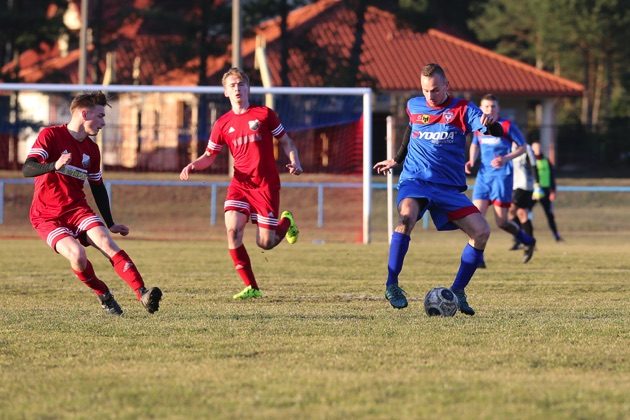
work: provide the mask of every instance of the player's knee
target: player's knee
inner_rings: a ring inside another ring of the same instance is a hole
[[[63,255],[75,266],[85,267],[87,264],[87,256],[84,247],[80,246],[73,246],[75,247],[70,247],[64,251]]]
[[[271,238],[260,238],[258,239],[257,240],[257,246],[265,250],[269,250],[273,248],[276,244]]]
[[[482,244],[485,246],[489,238],[490,234],[490,229],[489,225],[486,223],[481,226],[480,226],[473,232],[472,237],[476,244]]]
[[[409,215],[405,214],[401,214],[399,219],[399,223],[396,230],[397,231],[401,233],[408,234],[411,232],[415,224],[415,220]]]
[[[230,240],[233,242],[234,242],[238,241],[241,232],[240,231],[238,228],[234,228],[231,227],[227,228],[227,232],[228,240]]]

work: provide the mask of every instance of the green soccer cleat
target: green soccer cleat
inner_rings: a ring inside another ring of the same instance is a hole
[[[299,230],[296,224],[292,214],[290,211],[283,211],[280,218],[287,218],[290,222],[290,226],[287,231],[286,236],[285,236],[288,243],[293,244],[297,242],[299,234]]]
[[[254,298],[261,298],[262,294],[260,290],[252,288],[251,285],[245,288],[240,292],[234,295],[233,298],[235,300],[244,300]]]

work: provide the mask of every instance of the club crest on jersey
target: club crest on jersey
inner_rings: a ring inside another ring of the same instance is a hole
[[[256,131],[260,126],[260,122],[257,118],[256,120],[250,121],[249,120],[248,124],[251,130]]]
[[[446,123],[448,123],[452,122],[454,118],[454,114],[452,111],[448,110],[443,113],[443,117]]]
[[[82,159],[82,165],[84,168],[88,168],[90,164],[90,156],[86,154],[83,154]]]
[[[420,122],[424,124],[425,124],[429,123],[430,119],[430,115],[425,114],[421,114],[416,116],[416,122]]]

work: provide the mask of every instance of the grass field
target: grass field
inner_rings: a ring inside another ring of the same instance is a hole
[[[205,223],[197,228],[163,234],[160,240],[149,240],[155,231],[129,199],[124,219],[141,225],[142,239],[122,238],[117,241],[133,257],[149,285],[159,285],[166,293],[159,313],[148,315],[100,254],[88,250],[98,275],[110,285],[126,313],[122,319],[104,316],[94,296],[71,275],[66,261],[53,253],[27,228],[15,223],[20,194],[9,192],[12,197],[7,226],[0,227],[0,418],[417,418],[630,419],[630,260],[630,227],[626,220],[630,198],[622,194],[596,198],[569,194],[560,196],[556,215],[567,242],[554,243],[537,209],[535,224],[539,234],[538,251],[529,265],[520,264],[521,253],[508,251],[509,237],[494,229],[486,254],[488,269],[478,271],[468,290],[469,300],[478,313],[474,317],[430,318],[423,314],[420,300],[432,286],[450,285],[466,238],[459,232],[416,231],[400,281],[411,297],[408,309],[394,311],[383,298],[387,251],[382,225],[374,245],[335,242],[335,229],[351,224],[350,218],[332,222],[323,231],[313,227],[310,213],[302,213],[305,234],[296,245],[283,244],[272,251],[260,251],[252,242],[253,230],[248,228],[246,244],[265,297],[253,302],[232,302],[231,295],[240,289],[223,241],[200,215],[187,221]],[[159,207],[177,213],[178,209],[150,199],[149,213]],[[188,211],[193,197],[179,197]],[[164,216],[163,226],[173,220]]]

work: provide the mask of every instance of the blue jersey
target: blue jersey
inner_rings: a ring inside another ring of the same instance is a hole
[[[427,104],[425,98],[421,96],[410,99],[407,104],[407,113],[410,119],[411,135],[405,160],[399,180],[414,179],[455,187],[462,191],[466,190],[466,177],[464,172],[466,144],[466,134],[476,131],[485,133],[487,129],[480,121],[482,114],[481,110],[474,104],[466,100],[453,98],[448,98],[445,104],[439,107],[432,107]]]
[[[501,119],[499,121],[505,133],[503,137],[495,137],[488,134],[483,134],[476,131],[473,137],[473,143],[479,146],[481,160],[479,175],[490,177],[497,177],[502,178],[512,173],[512,161],[508,162],[500,168],[493,168],[491,165],[492,160],[497,157],[506,155],[512,151],[512,142],[519,146],[525,145],[524,136],[516,124],[507,120]]]

